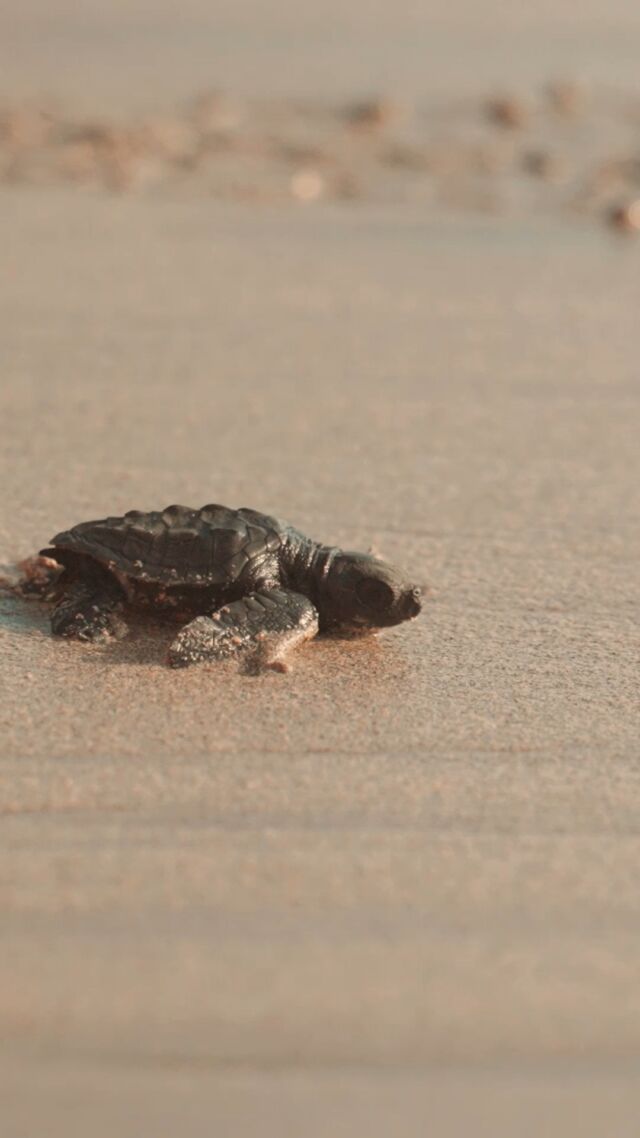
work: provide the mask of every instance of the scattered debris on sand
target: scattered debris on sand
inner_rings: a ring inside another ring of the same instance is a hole
[[[0,567],[0,590],[24,597],[32,597],[45,600],[51,596],[58,578],[62,571],[61,566],[50,558],[43,556],[32,556],[16,564],[4,565]]]
[[[637,231],[640,178],[636,132],[640,114],[640,99],[631,94],[591,91],[572,79],[561,79],[534,91],[495,93],[492,97],[442,100],[431,105],[413,107],[383,95],[343,104],[311,99],[243,100],[217,90],[201,92],[181,106],[136,118],[83,115],[79,110],[40,100],[22,100],[0,106],[0,187],[67,185],[83,192],[123,194],[148,193],[285,205],[292,202],[312,204],[342,199],[411,205],[423,209],[487,212],[497,216],[561,215],[567,218],[590,217],[628,233]]]
[[[628,233],[636,233],[640,232],[640,198],[628,203],[614,207],[609,211],[609,219],[611,224],[621,232]]]

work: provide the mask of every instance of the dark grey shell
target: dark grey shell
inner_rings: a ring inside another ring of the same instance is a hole
[[[90,557],[116,573],[134,579],[163,585],[226,586],[237,581],[249,564],[265,559],[277,552],[284,538],[284,527],[275,519],[246,508],[233,510],[214,503],[197,510],[177,505],[170,506],[161,512],[130,511],[123,516],[82,523],[53,537],[52,547]]]

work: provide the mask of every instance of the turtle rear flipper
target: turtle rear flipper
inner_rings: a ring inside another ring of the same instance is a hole
[[[187,666],[195,663],[220,661],[235,656],[243,657],[249,670],[254,672],[269,668],[286,671],[285,655],[305,640],[315,636],[318,630],[318,613],[307,597],[289,590],[273,589],[253,593],[214,612],[211,617],[199,616],[183,628],[169,649],[169,661],[174,667]]]
[[[112,636],[120,638],[126,635],[127,627],[121,616],[124,597],[118,585],[100,582],[96,583],[90,580],[76,580],[66,586],[61,598],[53,610],[51,617],[51,627],[54,635],[84,641],[93,641]]]

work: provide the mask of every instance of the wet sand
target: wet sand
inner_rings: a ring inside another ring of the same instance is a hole
[[[0,1086],[3,1138],[210,1135],[232,1138],[410,1134],[624,1138],[637,1130],[640,1029],[638,862],[638,553],[637,245],[606,228],[531,210],[445,213],[412,200],[219,200],[210,195],[85,190],[49,182],[2,187],[0,325],[3,347],[0,562],[15,562],[79,519],[179,502],[248,505],[283,516],[318,539],[380,551],[430,587],[422,618],[367,643],[320,640],[303,648],[290,675],[241,676],[230,667],[169,671],[163,660],[171,629],[142,620],[123,642],[95,648],[52,641],[45,608],[0,592],[0,907]],[[94,94],[139,114],[141,89],[131,79],[100,89],[115,61],[105,43]],[[364,52],[351,84],[339,46],[327,54],[351,101],[375,80],[374,54]],[[634,21],[621,4],[597,50],[604,75],[607,43],[633,39]],[[275,92],[273,56],[267,49],[254,85],[260,99]],[[167,89],[173,98],[194,93],[176,65]],[[529,33],[544,38],[562,11],[556,8]],[[238,90],[254,56],[238,50]],[[73,102],[79,69],[58,89]],[[526,31],[512,20],[506,30],[522,47]],[[40,40],[24,25],[35,62]]]

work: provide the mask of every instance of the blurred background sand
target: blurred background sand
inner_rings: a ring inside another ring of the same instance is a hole
[[[72,522],[123,510],[219,500],[278,513],[319,539],[379,550],[431,586],[425,617],[370,644],[311,643],[290,675],[251,678],[204,668],[171,674],[162,663],[167,630],[144,622],[130,640],[99,650],[52,642],[44,609],[0,593],[1,656],[0,1079],[4,1138],[215,1136],[464,1135],[623,1137],[637,1133],[640,1030],[638,863],[638,427],[637,342],[638,248],[605,227],[558,211],[451,209],[394,193],[302,203],[289,196],[159,192],[15,178],[1,185],[2,492],[0,559],[14,563]],[[220,4],[32,4],[0,15],[4,99],[60,97],[75,113],[109,119],[165,110],[212,87],[289,112],[301,95],[326,107],[387,94],[408,101],[480,99],[570,76],[636,103],[640,16],[630,3],[510,5],[357,4]],[[634,155],[633,121],[625,125],[625,161]],[[591,147],[593,115],[579,129]]]
[[[392,5],[379,0],[326,0],[321,4],[300,3],[295,0],[252,0],[239,4],[231,0],[186,0],[178,5],[174,0],[86,0],[81,6],[68,0],[33,0],[21,6],[7,4],[0,19],[3,44],[3,80],[9,90],[32,94],[34,86],[92,101],[100,99],[147,102],[192,95],[195,90],[212,83],[258,95],[361,95],[391,88],[415,96],[456,91],[475,94],[479,88],[496,84],[535,84],[569,72],[595,82],[639,86],[637,59],[640,42],[640,14],[634,0],[535,0],[489,0],[483,4],[467,0],[400,0]]]

